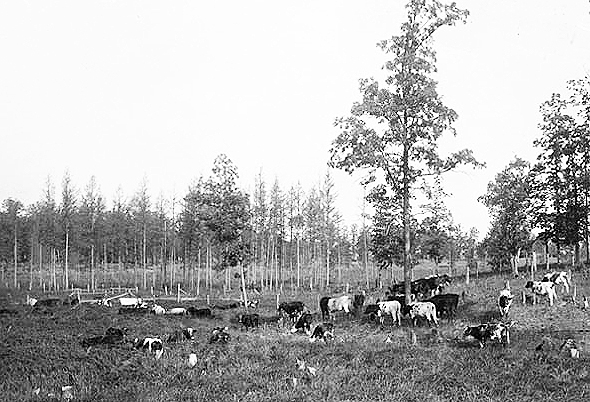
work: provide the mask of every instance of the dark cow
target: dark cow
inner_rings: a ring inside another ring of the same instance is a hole
[[[322,320],[323,320],[330,317],[330,314],[328,306],[329,300],[332,298],[328,296],[324,296],[326,297],[322,297],[319,301],[319,305],[322,316]]]
[[[365,295],[361,294],[356,294],[358,295],[354,295],[353,302],[353,306],[355,310],[358,310],[362,308],[364,304],[365,300]]]
[[[444,289],[444,287],[450,285],[451,281],[449,275],[443,274],[445,275],[434,275],[412,281],[410,285],[411,294],[416,295],[420,298],[429,297],[441,293]],[[405,294],[405,282],[400,282],[389,287],[390,294]]]
[[[459,299],[459,295],[450,293],[448,294],[444,294],[436,295],[425,301],[433,303],[435,305],[437,313],[442,317],[445,316],[450,320],[456,317],[457,310]]]
[[[295,323],[291,330],[292,333],[296,333],[297,331],[302,330],[308,335],[312,334],[311,333],[311,325],[313,321],[313,319],[312,315],[308,313],[305,313],[300,315],[298,319]]]
[[[106,345],[110,346],[123,343],[126,339],[127,332],[127,328],[115,328],[111,327],[106,330],[105,335],[102,335],[84,338],[81,342],[81,346],[88,348],[92,346]]]
[[[313,332],[310,337],[310,342],[314,342],[317,340],[321,340],[325,342],[329,340],[334,340],[334,324],[327,322],[329,323],[323,323],[319,324],[315,327]]]
[[[62,304],[62,300],[58,298],[47,298],[49,299],[37,300],[33,307],[54,307],[58,306]]]
[[[279,314],[284,316],[287,315],[294,322],[304,310],[305,307],[303,302],[299,301],[294,301],[292,302],[284,302],[279,304],[278,310]]]
[[[182,342],[186,340],[194,340],[194,330],[192,327],[188,327],[181,330],[178,330],[169,335],[168,336],[166,340],[167,342],[172,343]]]
[[[142,349],[155,354],[156,359],[160,359],[163,353],[163,343],[161,339],[152,337],[148,337],[144,338],[136,338],[134,341],[134,349]]]
[[[260,323],[260,319],[259,314],[254,313],[252,314],[240,314],[238,317],[238,322],[242,324],[244,329],[248,330],[250,328],[254,328],[258,327]]]
[[[229,342],[230,338],[230,335],[228,331],[228,327],[215,327],[212,331],[212,333],[209,339],[209,344],[216,343],[225,343]]]
[[[122,328],[110,327],[105,331],[105,335],[117,336],[121,338],[122,339],[126,337],[128,332],[128,328],[124,327]]]
[[[210,308],[197,308],[192,306],[187,308],[187,314],[188,314],[193,317],[202,318],[208,318],[212,317],[212,312]]]
[[[237,302],[232,302],[224,304],[216,304],[211,307],[213,308],[223,310],[238,308],[239,308],[242,303],[241,301],[235,301]]]
[[[469,326],[464,329],[463,336],[466,337],[470,336],[477,340],[480,348],[484,347],[487,341],[496,341],[504,346],[510,343],[509,330],[513,323],[508,324],[500,323],[487,323],[474,326]]]
[[[377,304],[368,304],[365,308],[364,314],[369,316],[369,319],[370,321],[374,321],[379,311],[379,305]]]

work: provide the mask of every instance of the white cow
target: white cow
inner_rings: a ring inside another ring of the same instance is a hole
[[[173,308],[169,310],[166,311],[166,314],[173,315],[187,315],[188,313],[186,308],[180,307],[176,307],[178,308]]]
[[[534,293],[541,296],[546,296],[549,298],[549,302],[550,306],[553,306],[556,297],[555,284],[554,282],[532,281],[528,281],[525,286],[525,288],[530,289]]]
[[[571,272],[561,271],[551,271],[553,272],[546,273],[543,277],[541,281],[544,282],[551,282],[557,285],[562,285],[565,291],[565,292],[569,294],[571,279]]]
[[[392,319],[392,326],[395,322],[399,327],[401,324],[401,305],[398,301],[394,300],[392,301],[386,301],[377,303],[378,307],[377,315],[380,319],[380,324],[383,325],[384,321],[384,317],[387,315],[391,315]]]
[[[118,299],[121,306],[126,307],[145,307],[145,304],[141,298],[135,297],[122,297]]]
[[[332,313],[338,311],[343,311],[350,314],[353,309],[353,302],[351,296],[347,295],[342,296],[328,299],[327,306],[329,313]],[[334,315],[332,318],[335,319]]]

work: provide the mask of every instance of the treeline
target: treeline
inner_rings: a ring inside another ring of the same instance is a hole
[[[555,256],[558,263],[577,265],[590,260],[589,250],[590,237],[589,226],[590,202],[590,77],[568,82],[566,95],[555,93],[540,108],[542,121],[539,125],[540,135],[533,143],[538,152],[536,161],[532,163],[517,157],[489,183],[487,193],[480,199],[488,208],[492,217],[491,229],[482,244],[482,248],[496,267],[511,266],[516,270],[515,263],[522,251],[529,253],[533,251]]]
[[[305,191],[298,185],[284,191],[277,180],[269,187],[260,173],[256,178],[253,194],[247,194],[239,188],[237,168],[224,154],[216,158],[210,177],[199,177],[179,199],[151,198],[146,179],[128,200],[119,189],[108,207],[93,176],[82,190],[77,190],[66,172],[62,180],[60,203],[56,199],[54,186],[48,178],[41,200],[27,207],[15,199],[4,199],[0,213],[0,263],[2,267],[2,283],[25,284],[34,287],[46,282],[49,288],[78,286],[95,288],[109,277],[116,283],[147,288],[182,283],[183,288],[203,290],[219,285],[227,289],[238,285],[237,279],[243,269],[248,286],[275,290],[285,286],[314,288],[359,277],[370,281],[375,277],[367,248],[368,228],[346,227],[335,206],[336,196],[332,179],[328,172],[318,187]]]

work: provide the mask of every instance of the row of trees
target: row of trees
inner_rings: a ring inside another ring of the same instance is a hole
[[[566,97],[556,92],[540,108],[543,122],[539,124],[540,136],[533,143],[539,152],[535,164],[517,157],[489,183],[487,191],[480,199],[488,208],[493,219],[490,232],[483,241],[483,248],[496,267],[511,265],[516,270],[515,262],[522,250],[532,250],[531,246],[541,243],[545,248],[545,253],[549,255],[549,247],[553,248],[558,262],[563,262],[562,255],[565,250],[571,250],[574,265],[582,262],[582,250],[585,250],[585,262],[589,262],[590,164],[590,77],[568,82]]]

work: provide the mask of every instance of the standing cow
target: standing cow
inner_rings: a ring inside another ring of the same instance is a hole
[[[428,322],[429,326],[433,324],[436,326],[438,326],[437,314],[435,305],[431,302],[416,302],[406,306],[404,310],[404,315],[409,314],[411,320],[414,326],[416,326],[418,318],[423,318]]]
[[[391,301],[386,301],[377,303],[378,307],[377,316],[379,317],[381,326],[383,326],[384,322],[384,317],[387,315],[391,315],[392,319],[392,324],[393,326],[396,322],[398,327],[401,325],[401,305],[398,301],[395,300]]]

